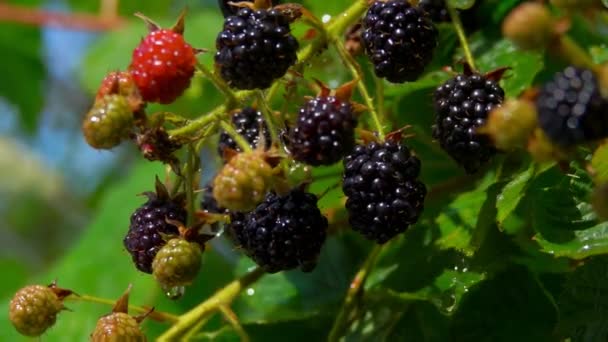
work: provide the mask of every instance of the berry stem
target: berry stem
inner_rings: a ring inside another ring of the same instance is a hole
[[[375,109],[374,102],[370,96],[364,83],[363,80],[364,75],[359,65],[347,51],[342,41],[335,36],[332,42],[338,51],[341,58],[348,68],[354,78],[358,80],[357,87],[372,118],[376,130],[380,139],[384,140],[385,137],[383,127],[378,114]]]
[[[194,194],[194,179],[199,167],[196,154],[191,144],[188,144],[188,156],[187,165],[185,169],[186,173],[186,178],[185,189],[187,205],[187,226],[194,226],[194,215],[195,211]]]
[[[74,301],[87,302],[112,306],[116,305],[116,299],[111,299],[113,300],[93,296],[85,295],[72,295],[65,298],[65,300]],[[164,312],[155,310],[146,317],[162,323],[174,323],[179,320],[179,316]],[[147,308],[133,305],[129,305],[128,307],[130,311],[136,312],[140,314],[145,314],[149,312],[151,308]]]
[[[475,71],[476,67],[474,59],[465,33],[460,18],[458,11],[450,4],[450,1],[446,1],[446,6],[458,37],[465,56],[466,62],[470,65],[471,70]]]
[[[385,113],[384,108],[384,80],[374,75],[374,79],[376,87],[376,103],[377,101],[376,108],[377,112],[380,113],[384,114]]]
[[[220,127],[236,142],[240,149],[244,152],[251,152],[252,148],[246,140],[246,139],[241,136],[234,128],[231,124],[224,120],[220,120]]]
[[[590,69],[594,71],[598,69],[597,65],[593,61],[586,51],[576,42],[571,38],[566,35],[561,35],[557,44],[550,45],[554,52],[558,54],[567,61],[572,64],[581,67]]]
[[[256,93],[256,98],[259,106],[269,130],[272,142],[279,142],[278,135],[277,127],[272,116],[272,111],[269,107],[267,102],[266,102],[264,94],[262,90],[258,90]]]
[[[179,337],[198,323],[198,321],[210,314],[218,310],[221,305],[228,305],[245,289],[253,284],[265,274],[264,270],[260,268],[256,268],[242,277],[228,284],[206,300],[191,310],[180,316],[177,322],[156,340],[160,342],[179,340]]]
[[[246,332],[241,325],[236,314],[232,310],[229,306],[225,305],[220,305],[219,308],[220,311],[226,320],[238,335],[239,335],[241,342],[249,342],[250,339]]]
[[[369,274],[375,265],[378,257],[384,247],[391,243],[387,243],[383,245],[375,245],[369,254],[366,260],[361,268],[354,277],[347,291],[345,299],[340,311],[335,320],[327,340],[330,342],[338,341],[347,327],[351,317],[349,317],[358,303],[359,296],[361,295],[366,280]]]
[[[237,97],[234,92],[228,85],[224,80],[215,73],[210,70],[203,64],[197,61],[196,65],[198,70],[213,83],[218,90],[226,96],[228,106],[235,104],[239,102]]]

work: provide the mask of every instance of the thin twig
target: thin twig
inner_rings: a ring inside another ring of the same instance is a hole
[[[464,52],[466,60],[472,70],[476,70],[475,62],[468,43],[460,18],[458,11],[451,5],[449,1],[447,1],[446,6],[460,42],[462,48]]]
[[[235,104],[239,102],[234,92],[225,81],[214,72],[208,69],[203,63],[197,62],[197,69],[207,78],[211,81],[220,92],[226,96],[227,105]]]
[[[221,128],[236,142],[240,149],[244,152],[251,152],[252,148],[245,138],[237,132],[231,124],[224,120],[221,120],[220,123]]]
[[[271,139],[273,143],[279,143],[278,135],[277,126],[272,115],[272,111],[269,107],[265,99],[264,93],[260,90],[256,92],[256,97],[258,106],[262,113],[267,126],[269,131],[270,131]]]
[[[70,295],[64,300],[73,301],[87,302],[101,304],[113,306],[117,303],[115,299],[108,299],[87,295]],[[179,320],[179,316],[155,310],[148,317],[156,321],[164,323],[174,323]],[[151,308],[142,307],[133,305],[129,305],[129,310],[141,314],[145,314],[149,312]]]
[[[228,322],[239,336],[242,342],[249,342],[250,340],[249,336],[243,328],[239,321],[237,316],[228,306],[224,305],[220,305],[219,308],[220,311]]]

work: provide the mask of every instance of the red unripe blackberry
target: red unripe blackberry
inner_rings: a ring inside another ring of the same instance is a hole
[[[222,13],[224,17],[227,17],[232,15],[236,15],[236,14],[241,7],[233,6],[228,3],[231,2],[253,2],[253,0],[231,1],[233,0],[218,0],[218,4]],[[279,0],[273,0],[271,5],[277,5],[281,3],[281,1]]]
[[[272,273],[299,267],[305,272],[312,271],[316,265],[317,258],[326,238],[326,231],[328,227],[328,221],[321,213],[317,205],[317,196],[295,188],[283,197],[273,193],[268,193],[264,201],[248,214],[232,214],[232,222],[228,231],[234,242],[250,257],[267,272]]]
[[[434,96],[436,116],[433,128],[433,137],[438,140],[442,148],[459,164],[464,168],[467,173],[474,173],[497,152],[488,136],[482,134],[478,134],[477,129],[484,125],[491,110],[502,103],[505,93],[498,83],[479,74],[474,73],[470,75],[461,74],[449,80],[435,90]]]
[[[448,11],[446,5],[445,0],[420,0],[418,3],[418,7],[422,9],[430,17],[432,21],[437,22],[449,22],[451,19]]]
[[[603,138],[608,136],[608,104],[601,94],[597,79],[590,70],[570,66],[556,74],[553,79],[545,84],[538,95],[536,105],[538,113],[539,125],[552,142],[564,147]]]
[[[422,73],[431,60],[437,43],[437,30],[423,10],[417,7],[413,7],[405,0],[390,0],[388,1],[375,1],[368,10],[363,20],[363,27],[362,40],[367,55],[373,64],[376,75],[394,83],[402,83],[406,81],[415,81]]]
[[[221,76],[231,87],[239,89],[263,89],[269,87],[275,79],[282,77],[286,72],[297,60],[296,54],[299,44],[290,32],[289,18],[274,9],[260,9],[255,11],[248,8],[241,8],[236,15],[226,18],[223,29],[217,36],[215,61]]]
[[[96,342],[111,342],[118,341],[141,342],[147,341],[136,319],[126,313],[120,312],[115,312],[102,317],[98,320],[94,331],[91,335],[91,341]]]
[[[418,178],[420,171],[420,160],[412,154],[405,145],[390,141],[382,143],[372,142],[366,145],[357,145],[351,154],[344,158],[344,168],[343,189],[344,193],[348,198],[345,205],[349,215],[349,221],[353,229],[364,235],[367,239],[374,240],[379,243],[384,243],[400,233],[406,231],[409,226],[416,223],[423,209],[426,192],[426,187]]]
[[[251,107],[246,107],[239,111],[232,114],[231,120],[236,132],[245,138],[251,147],[255,149],[263,138],[265,145],[265,149],[270,148],[271,142],[271,138],[270,133],[261,112],[258,111]],[[218,153],[223,158],[225,149],[229,148],[240,152],[241,150],[237,143],[232,138],[229,134],[222,130],[219,140],[218,147]]]
[[[15,294],[10,303],[9,316],[10,321],[19,333],[26,336],[36,337],[41,335],[49,328],[55,324],[57,315],[64,307],[59,297],[50,287],[38,285],[31,285],[21,289]]]
[[[96,101],[101,100],[104,96],[108,95],[112,95],[116,94],[124,96],[131,96],[137,94],[138,90],[136,85],[130,73],[123,71],[115,71],[111,72],[105,76],[97,92],[96,97]]]
[[[157,189],[156,193],[147,192],[148,201],[140,207],[132,214],[130,222],[129,230],[123,242],[125,247],[131,255],[136,267],[141,271],[147,273],[152,273],[152,263],[159,249],[165,245],[167,237],[179,235],[178,228],[171,224],[167,223],[167,219],[186,223],[187,213],[184,207],[184,196],[180,195],[174,198],[170,198],[164,186],[157,185]]]
[[[181,95],[189,86],[195,70],[196,61],[195,52],[192,46],[186,43],[182,34],[169,29],[156,29],[149,33],[133,52],[132,59],[129,69],[144,101],[166,104],[171,103]]]
[[[334,96],[318,96],[307,101],[300,109],[296,126],[289,134],[289,149],[295,160],[311,165],[330,165],[340,160],[347,152],[351,151],[354,145],[354,130],[357,124],[357,120],[353,112],[353,107],[350,102],[341,100]]]

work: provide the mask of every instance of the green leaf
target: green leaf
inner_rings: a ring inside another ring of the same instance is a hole
[[[521,92],[530,87],[537,74],[541,71],[544,66],[544,64],[541,52],[520,51],[510,40],[502,39],[494,43],[494,44],[477,59],[478,67],[485,72],[499,68],[508,67],[509,71],[505,75],[501,81],[501,84],[507,97],[511,97],[518,96]]]
[[[602,184],[608,181],[608,143],[603,143],[605,144],[600,145],[594,153],[591,162],[591,166],[593,170],[593,178],[597,184]]]
[[[451,6],[458,9],[468,9],[472,7],[475,3],[475,0],[448,0],[450,6]]]
[[[535,275],[520,267],[513,267],[471,288],[453,317],[451,325],[452,336],[457,336],[459,341],[491,341],[495,342],[528,341],[553,341],[552,335],[557,319],[557,311],[554,303]]]
[[[38,120],[44,99],[43,82],[46,76],[45,69],[41,56],[41,37],[39,28],[0,23],[0,63],[8,68],[2,77],[0,84],[0,97],[4,97],[10,103],[16,106],[19,111],[19,117],[22,128],[29,134],[33,133],[37,127]]]
[[[437,342],[450,341],[449,328],[449,321],[447,317],[439,312],[435,307],[425,302],[418,301],[410,304],[402,315],[400,320],[395,324],[392,331],[386,340],[388,341]]]
[[[581,260],[594,255],[599,255],[608,253],[608,223],[605,222],[584,230],[575,231],[558,239],[552,237],[550,238],[541,234],[537,234],[534,238],[538,243],[544,252],[549,253],[557,257],[563,256],[574,259]]]

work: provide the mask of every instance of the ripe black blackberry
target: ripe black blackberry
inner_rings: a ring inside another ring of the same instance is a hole
[[[307,101],[300,110],[296,126],[290,133],[289,140],[289,149],[295,160],[311,165],[330,165],[340,160],[347,152],[351,151],[354,145],[354,130],[357,124],[357,120],[353,112],[353,107],[350,102],[341,100],[334,96],[319,96]]]
[[[445,0],[420,0],[417,5],[430,17],[432,21],[437,22],[449,22],[451,19],[448,11],[446,5]]]
[[[299,46],[297,41],[290,32],[289,19],[278,11],[273,9],[267,9],[252,10],[248,8],[241,8],[236,14],[225,19],[223,30],[217,35],[215,62],[218,67],[222,78],[232,87],[239,89],[263,89],[269,87],[275,79],[282,77],[286,72],[297,60],[296,52]]]
[[[539,124],[547,136],[555,143],[564,147],[603,138],[608,136],[608,107],[607,102],[601,95],[597,79],[590,70],[570,66],[556,74],[553,79],[543,86],[537,98],[536,103],[538,114]]]
[[[321,213],[317,205],[317,200],[316,196],[299,189],[294,189],[284,196],[280,196],[274,193],[268,193],[264,201],[248,214],[232,214],[232,222],[228,231],[236,245],[242,248],[244,252],[269,273],[273,273],[298,267],[306,272],[314,270],[319,253],[326,238],[326,231],[328,227],[328,221]]]
[[[148,198],[148,201],[136,210],[131,217],[129,230],[123,241],[125,247],[131,255],[136,267],[141,271],[147,273],[152,273],[152,262],[158,251],[167,241],[163,236],[179,235],[178,227],[166,222],[166,219],[186,223],[187,213],[184,208],[185,202],[185,198],[182,194],[171,199],[166,189],[157,179],[156,189],[155,193],[149,192],[145,194]]]
[[[239,2],[241,1],[223,0],[218,0],[218,4],[223,15],[225,17],[231,16],[236,14],[239,8],[240,7],[229,5],[228,2]],[[279,0],[273,0],[271,5],[277,5],[281,3],[281,1]],[[243,1],[254,2],[251,0],[241,0]]]
[[[436,89],[434,96],[436,114],[435,123],[433,127],[433,137],[438,140],[442,148],[459,164],[464,167],[466,173],[474,173],[497,152],[489,137],[476,132],[478,128],[484,125],[490,111],[495,107],[501,104],[504,98],[504,92],[497,82],[477,73],[459,75],[449,80]]]
[[[261,112],[257,111],[251,107],[247,107],[233,114],[231,119],[236,131],[245,138],[250,145],[254,148],[259,144],[263,134],[266,149],[270,148],[271,142],[271,136]],[[237,143],[232,138],[228,133],[222,131],[219,139],[218,148],[218,152],[221,157],[223,157],[225,148],[229,148],[240,152],[241,150]],[[261,129],[262,135],[260,132]]]
[[[363,20],[363,27],[362,40],[367,55],[374,65],[375,72],[378,77],[384,78],[393,83],[402,83],[406,81],[414,81],[423,73],[426,66],[431,60],[437,43],[437,30],[423,10],[417,7],[412,7],[407,1],[399,0],[390,0],[388,1],[375,1],[368,10]]]
[[[426,187],[418,178],[420,171],[420,161],[405,145],[391,141],[380,143],[372,142],[366,145],[357,145],[352,153],[344,158],[344,167],[343,190],[347,197],[346,208],[349,214],[349,221],[353,229],[363,234],[367,239],[374,240],[379,243],[384,243],[400,233],[404,232],[410,225],[416,223],[423,209],[426,192]]]

